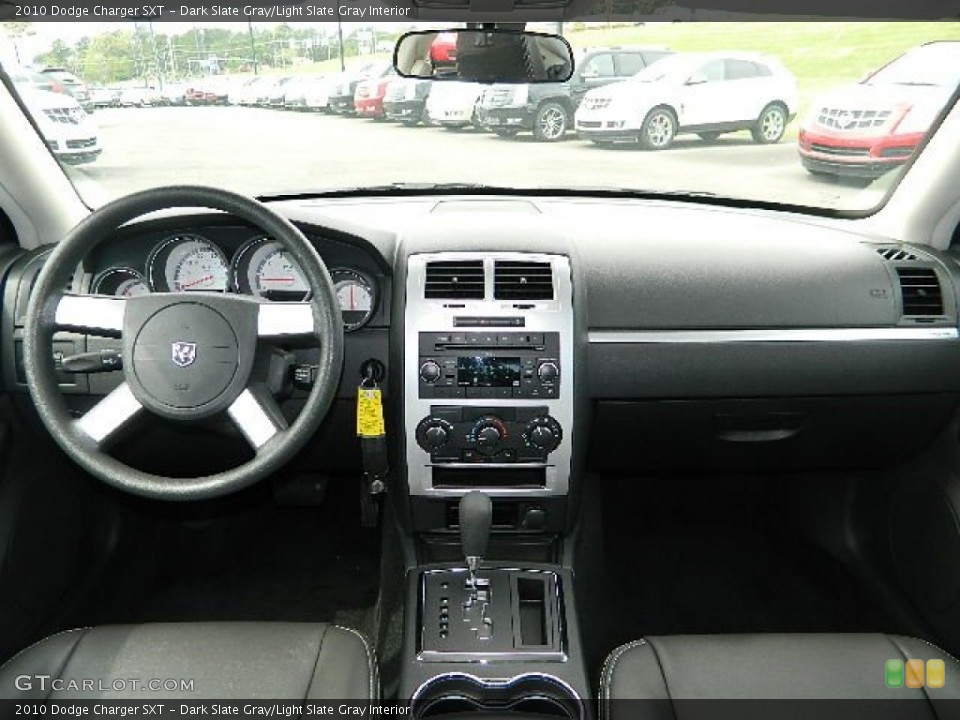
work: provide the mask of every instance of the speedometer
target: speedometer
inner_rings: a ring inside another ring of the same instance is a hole
[[[280,244],[267,238],[260,238],[250,242],[239,251],[234,261],[234,288],[241,293],[250,293],[266,299],[278,301],[304,301],[310,297],[310,289],[297,262],[287,250]]]
[[[338,268],[331,272],[332,277],[345,331],[356,330],[365,325],[372,316],[376,306],[376,297],[373,284],[362,274],[354,270]]]
[[[229,269],[227,261],[223,253],[207,239],[197,235],[179,235],[166,240],[155,249],[148,262],[148,274],[151,285],[159,291],[186,292],[204,291],[211,292],[223,292],[227,289]]]

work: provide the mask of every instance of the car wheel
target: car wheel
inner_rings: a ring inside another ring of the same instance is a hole
[[[719,132],[705,132],[701,133],[698,133],[698,135],[704,142],[711,143],[715,142],[722,134]]]
[[[666,107],[656,107],[648,113],[641,127],[639,139],[641,147],[645,150],[661,150],[669,148],[677,134],[677,120],[673,111]]]
[[[569,114],[564,106],[555,102],[546,102],[539,108],[534,121],[534,136],[538,141],[553,142],[563,139],[569,126]]]
[[[514,138],[519,134],[519,130],[515,129],[505,128],[497,128],[491,130],[494,134],[501,138]]]
[[[779,142],[784,135],[787,123],[787,112],[783,105],[776,103],[772,103],[763,110],[751,131],[754,141],[761,144],[773,144]]]

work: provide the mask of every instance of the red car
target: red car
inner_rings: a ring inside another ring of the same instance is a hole
[[[817,99],[799,132],[798,151],[804,167],[812,174],[871,178],[879,176],[905,163],[924,139],[933,123],[960,82],[960,42],[945,41],[926,44],[910,50],[856,84],[838,88]]]
[[[456,63],[457,49],[457,33],[440,33],[431,45],[430,52],[430,59],[434,67],[438,67],[448,66]]]
[[[384,103],[387,87],[396,77],[392,76],[365,79],[358,83],[354,97],[354,106],[358,115],[380,119],[385,117]]]

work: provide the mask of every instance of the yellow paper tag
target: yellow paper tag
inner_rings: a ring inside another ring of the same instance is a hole
[[[383,415],[381,392],[378,388],[369,389],[360,387],[358,391],[357,420],[357,435],[363,437],[376,437],[385,435],[385,427]]]

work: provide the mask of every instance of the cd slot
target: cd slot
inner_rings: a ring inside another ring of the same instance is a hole
[[[546,468],[451,468],[435,466],[432,470],[433,478],[432,484],[433,488],[456,489],[503,488],[542,489],[546,487]]]

